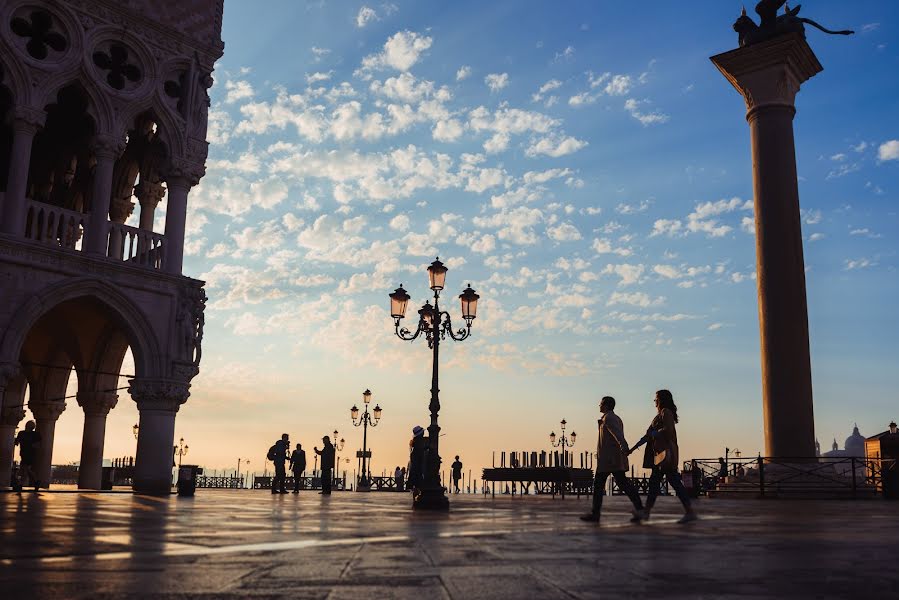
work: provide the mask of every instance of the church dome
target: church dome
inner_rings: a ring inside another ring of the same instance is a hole
[[[851,435],[845,440],[844,448],[848,456],[857,457],[865,457],[865,437],[861,435],[856,424]]]

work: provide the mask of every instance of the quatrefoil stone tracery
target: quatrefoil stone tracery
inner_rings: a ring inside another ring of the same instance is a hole
[[[142,80],[142,71],[132,58],[131,54],[125,46],[117,42],[110,42],[106,46],[95,51],[92,56],[95,66],[105,72],[105,79],[108,85],[117,90],[123,90],[134,87]]]
[[[52,15],[43,9],[34,9],[27,12],[21,12],[11,18],[10,28],[15,35],[28,40],[25,45],[26,52],[33,58],[40,60],[47,59],[51,52],[60,53],[64,52],[68,46],[68,42],[63,34],[57,31],[58,27]]]

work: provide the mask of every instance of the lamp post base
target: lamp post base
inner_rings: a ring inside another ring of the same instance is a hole
[[[372,487],[370,482],[366,480],[360,480],[357,482],[356,491],[359,492],[370,492]]]
[[[418,510],[445,511],[449,511],[449,500],[445,493],[445,488],[441,487],[420,489],[413,499],[413,509]]]

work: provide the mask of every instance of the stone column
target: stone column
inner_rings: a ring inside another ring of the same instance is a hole
[[[131,215],[135,205],[129,198],[115,198],[111,200],[109,208],[109,217],[110,223],[124,224]],[[108,256],[116,258],[123,258],[124,246],[124,236],[120,230],[114,229],[110,231],[108,245]]]
[[[174,440],[175,417],[181,404],[185,402],[189,395],[189,384],[167,380],[132,379],[129,392],[137,404],[140,414],[139,428],[133,487],[134,491],[140,493],[164,495],[171,493],[172,477],[172,451]]]
[[[106,256],[108,247],[109,217],[114,165],[116,158],[121,154],[123,147],[122,141],[109,136],[104,135],[95,137],[92,147],[96,161],[91,199],[90,220],[86,248],[88,252],[92,254]]]
[[[51,475],[52,457],[56,422],[66,407],[65,402],[56,401],[37,404],[29,404],[30,409],[35,418],[36,424],[36,429],[40,436],[40,446],[35,467],[36,476],[42,487],[48,488],[50,483]]]
[[[0,365],[0,488],[6,488],[10,483],[14,458],[14,438],[16,426],[24,418],[25,414],[23,403],[24,391],[24,378],[19,377],[20,370],[18,364],[5,363]]]
[[[183,264],[183,251],[185,236],[187,199],[191,184],[187,177],[170,177],[167,181],[168,195],[165,224],[165,239],[164,246],[165,250],[164,267],[167,272],[181,275]]]
[[[148,231],[153,231],[154,227],[155,211],[166,191],[164,186],[160,182],[141,181],[134,189],[134,194],[137,198],[140,205],[140,219],[139,228]]]
[[[117,403],[118,395],[112,392],[78,392],[77,397],[77,403],[84,409],[85,417],[78,483],[78,489],[101,489],[102,469],[106,419],[109,412]]]
[[[35,134],[44,124],[47,115],[44,111],[23,106],[13,108],[13,118],[12,122],[13,136],[11,148],[7,185],[2,210],[2,232],[22,237],[25,233],[26,199],[26,189],[30,164],[32,144]]]
[[[757,262],[757,277],[761,342],[762,381],[766,455],[774,457],[815,457],[815,443],[806,292],[796,164],[792,121],[795,114],[794,101],[802,83],[824,70],[803,37],[798,34],[789,34],[715,56],[710,59],[745,99],[752,146]]]

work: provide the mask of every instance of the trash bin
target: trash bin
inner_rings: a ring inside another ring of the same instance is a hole
[[[892,500],[899,500],[899,461],[893,461],[889,468],[885,464],[882,473],[882,487],[884,498]]]
[[[177,492],[179,496],[194,496],[196,488],[197,476],[202,473],[202,469],[196,465],[183,465],[178,469]]]
[[[101,480],[101,490],[112,490],[115,477],[115,467],[102,467]]]

